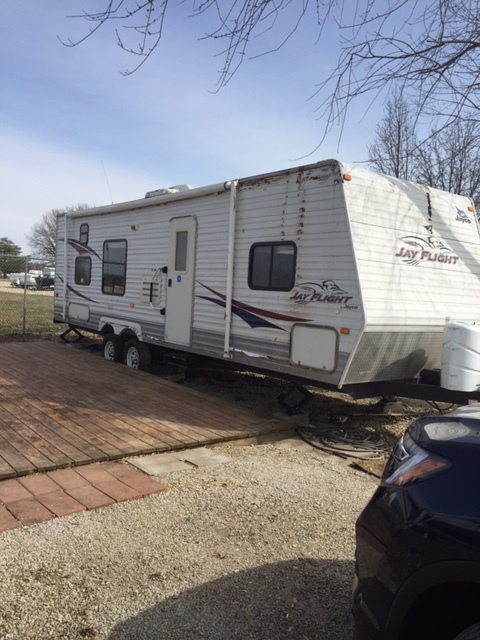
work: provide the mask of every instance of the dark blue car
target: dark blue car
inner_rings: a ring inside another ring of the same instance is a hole
[[[356,529],[356,573],[353,594],[354,640],[480,640],[480,404],[460,408],[448,415],[421,418],[414,422],[397,445],[388,462],[379,487],[358,519]]]

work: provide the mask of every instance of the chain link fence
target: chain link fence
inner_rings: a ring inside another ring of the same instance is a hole
[[[0,254],[0,336],[27,335],[27,334],[40,335],[54,334],[59,332],[59,327],[53,323],[53,309],[54,295],[53,290],[55,270],[54,264],[44,259],[31,256],[13,256],[5,254]]]

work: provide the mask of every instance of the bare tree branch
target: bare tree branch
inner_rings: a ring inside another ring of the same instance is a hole
[[[130,45],[120,34],[119,29],[115,30],[118,46],[125,51],[141,58],[140,62],[132,69],[125,71],[122,75],[130,75],[139,69],[148,59],[157,47],[161,39],[166,11],[170,0],[144,0],[140,2],[129,0],[107,0],[104,10],[92,13],[83,12],[82,14],[67,16],[71,18],[84,18],[87,22],[95,24],[84,37],[74,41],[68,39],[67,41],[61,40],[64,45],[72,47],[76,46],[89,38],[108,22],[117,21],[122,21],[123,27],[127,32],[132,31],[135,35],[134,40],[135,44]]]
[[[417,173],[418,154],[417,150],[419,143],[415,130],[414,119],[410,105],[403,95],[400,89],[396,89],[392,97],[387,103],[384,116],[377,126],[375,142],[368,146],[369,162],[375,169],[383,173],[408,180],[415,180]]]
[[[399,82],[416,97],[416,117],[445,119],[445,113],[450,122],[458,118],[471,116],[471,111],[478,112],[479,85],[477,75],[480,68],[480,13],[477,3],[472,0],[431,0],[423,10],[420,3],[407,3],[421,10],[419,14],[413,14],[410,22],[403,21],[400,28],[388,29],[389,18],[395,17],[392,13],[382,19],[378,28],[355,39],[344,39],[343,51],[336,68],[326,81],[320,85],[319,91],[327,91],[327,97],[322,104],[327,129],[343,119],[350,103],[361,94],[385,92],[392,84]]]
[[[415,132],[414,121],[414,113],[411,106],[401,92],[397,90],[387,103],[384,117],[377,126],[375,140],[369,147],[369,162],[378,171],[405,179],[426,184],[443,190],[468,196],[473,199],[476,206],[480,206],[480,122],[456,120],[453,124],[443,126],[441,130],[431,132],[427,138],[420,142]]]
[[[354,3],[344,0],[233,0],[226,4],[218,0],[190,0],[191,18],[208,15],[212,24],[211,30],[199,37],[225,43],[218,55],[223,58],[217,85],[217,91],[229,83],[252,49],[252,39],[257,38],[259,42],[267,34],[278,37],[277,44],[267,46],[262,54],[254,51],[252,58],[277,51],[297,32],[301,23],[307,20],[316,20],[320,43],[323,28],[330,26],[338,29],[342,51],[325,78],[321,79],[313,96],[321,101],[317,109],[325,134],[335,125],[343,126],[351,105],[360,97],[369,94],[373,101],[399,83],[415,103],[415,120],[433,123],[438,130],[458,119],[478,119],[480,100],[480,10],[477,0],[358,0]],[[125,51],[140,58],[140,62],[125,74],[129,74],[141,67],[157,48],[161,40],[167,11],[174,8],[170,0],[104,0],[104,10],[70,17],[82,18],[92,25],[84,36],[77,41],[66,40],[65,45],[74,46],[88,39],[108,22],[117,23],[117,44]]]

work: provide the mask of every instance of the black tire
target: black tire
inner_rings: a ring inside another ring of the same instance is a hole
[[[150,370],[151,360],[151,352],[149,346],[135,339],[131,339],[126,343],[123,354],[123,362],[130,368],[146,371]]]
[[[105,360],[115,362],[122,362],[123,357],[123,353],[124,347],[123,342],[120,337],[112,333],[106,335],[103,340],[102,347],[102,352]]]
[[[480,640],[480,622],[471,626],[463,631],[452,640]]]

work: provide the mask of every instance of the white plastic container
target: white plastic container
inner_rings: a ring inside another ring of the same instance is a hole
[[[478,391],[480,387],[480,324],[456,321],[447,323],[444,330],[441,373],[441,387],[448,389],[469,392]]]

